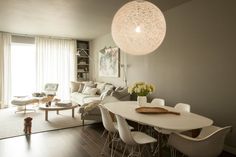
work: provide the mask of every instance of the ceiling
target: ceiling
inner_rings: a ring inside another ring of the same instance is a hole
[[[130,0],[0,0],[0,31],[23,34],[64,37],[79,39],[90,40],[95,38],[99,36],[110,32],[110,30],[112,19],[116,11],[123,5]],[[158,6],[163,12],[167,10],[182,4],[191,0],[149,0]]]

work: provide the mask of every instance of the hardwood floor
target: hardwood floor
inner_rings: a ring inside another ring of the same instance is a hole
[[[60,130],[33,134],[30,136],[23,136],[6,139],[0,140],[0,157],[97,157],[102,156],[100,153],[104,143],[105,143],[105,137],[101,137],[102,131],[103,133],[103,128],[101,124],[95,124],[82,127],[78,127]],[[220,157],[236,157],[227,153],[223,153]],[[110,156],[108,147],[103,156]],[[163,156],[168,157],[170,156],[168,151],[164,151]],[[119,153],[115,156],[121,156],[121,153]]]

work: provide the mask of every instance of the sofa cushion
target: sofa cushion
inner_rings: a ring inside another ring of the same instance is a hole
[[[91,81],[87,82],[86,83],[85,81],[84,86],[82,93],[83,93],[83,92],[86,88],[87,87],[96,88],[96,84],[95,84]]]
[[[96,95],[96,92],[99,90],[97,88],[93,88],[88,86],[86,87],[85,88],[82,93],[86,95]]]
[[[77,92],[82,93],[83,90],[85,85],[84,83],[81,83],[77,91]]]
[[[83,102],[86,103],[91,103],[92,102],[101,100],[100,96],[99,95],[96,95],[92,96],[88,96],[83,98]]]
[[[76,103],[80,105],[85,105],[83,104],[88,103],[96,100],[100,100],[100,96],[98,95],[92,95],[94,96],[89,95],[81,94],[83,93],[73,92],[75,93],[71,93],[71,101],[74,103]]]
[[[71,81],[70,84],[70,88],[72,93],[78,91],[79,87],[80,89],[81,82],[75,82]]]

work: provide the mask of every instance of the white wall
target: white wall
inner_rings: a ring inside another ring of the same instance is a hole
[[[151,95],[151,97],[161,97],[166,99],[167,105],[172,106],[179,102],[183,102],[191,104],[191,111],[206,116],[214,120],[215,124],[221,126],[231,125],[235,128],[232,133],[227,137],[226,143],[230,148],[235,147],[230,151],[236,153],[236,123],[235,119],[236,107],[236,60],[236,10],[235,8],[236,4],[236,0],[193,0],[189,2],[165,12],[164,14],[166,18],[167,26],[167,35],[161,47],[153,53],[148,55],[139,57],[135,56],[128,56],[128,63],[130,66],[128,69],[128,80],[129,84],[140,80],[149,82],[154,84],[157,88],[156,92]],[[109,34],[92,41],[92,53],[97,54],[98,50],[110,44],[115,45]],[[104,80],[112,82],[121,81],[121,79],[100,78],[95,74],[95,79]]]
[[[3,74],[3,46],[2,41],[3,43],[2,38],[2,34],[0,31],[0,109],[2,106],[2,93],[3,89],[2,88]]]

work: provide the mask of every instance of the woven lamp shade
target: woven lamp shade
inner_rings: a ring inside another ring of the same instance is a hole
[[[118,10],[113,19],[112,24],[112,36],[114,41],[120,49],[127,53],[134,55],[144,55],[152,52],[158,48],[161,44],[165,36],[166,32],[166,24],[164,16],[159,8],[150,2],[141,0],[133,1],[127,3]]]

